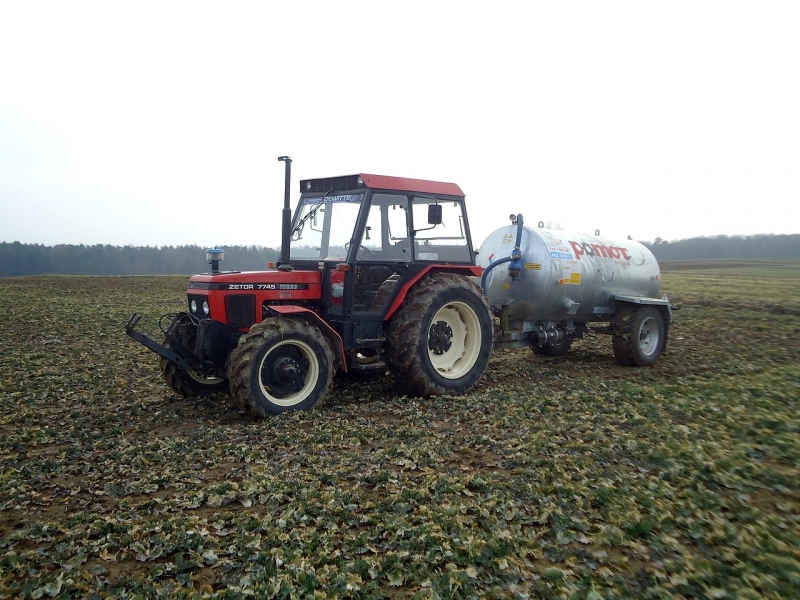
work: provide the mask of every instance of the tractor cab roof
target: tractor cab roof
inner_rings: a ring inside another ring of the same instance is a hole
[[[364,188],[421,193],[425,194],[464,197],[465,195],[458,185],[453,183],[369,174],[363,174],[327,178],[300,180],[300,193],[326,193],[326,192]]]

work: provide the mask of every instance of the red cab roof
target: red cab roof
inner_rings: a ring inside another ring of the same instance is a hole
[[[459,197],[464,197],[464,193],[458,185],[452,183],[369,174],[362,174],[334,177],[309,179],[300,181],[300,193],[314,193],[351,190],[361,187],[436,195],[447,195]]]
[[[463,196],[465,195],[458,185],[453,183],[397,177],[368,174],[361,174],[361,177],[367,187],[371,188],[434,194],[458,196]]]

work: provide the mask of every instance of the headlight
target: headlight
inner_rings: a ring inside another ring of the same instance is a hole
[[[190,305],[190,309],[192,313],[196,313],[197,311],[197,304],[195,300],[191,300]]]
[[[202,306],[203,311],[205,315],[209,315],[209,311],[210,312],[208,301],[204,300]]]

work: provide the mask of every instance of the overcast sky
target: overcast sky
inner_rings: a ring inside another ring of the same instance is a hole
[[[292,203],[297,202],[299,179],[367,172],[456,182],[465,191],[476,245],[517,212],[530,224],[549,219],[569,230],[645,240],[724,234],[800,233],[800,2],[416,2],[39,2],[0,2],[0,241],[52,244],[177,245],[279,245],[284,174],[278,155],[293,157]]]

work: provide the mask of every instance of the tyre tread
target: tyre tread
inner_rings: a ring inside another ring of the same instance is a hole
[[[322,348],[325,353],[327,380],[322,391],[314,407],[322,405],[332,380],[333,374],[334,356],[328,340],[318,328],[310,325],[304,320],[289,318],[269,318],[252,326],[248,333],[242,336],[238,344],[231,353],[229,361],[228,376],[231,396],[238,407],[244,412],[256,417],[264,417],[270,414],[259,404],[251,384],[252,370],[254,366],[253,357],[265,343],[273,342],[299,335],[307,335]]]
[[[615,360],[620,364],[626,366],[650,366],[657,360],[663,350],[666,336],[663,321],[661,321],[660,343],[662,347],[655,356],[645,357],[641,355],[635,331],[641,320],[641,316],[646,314],[650,309],[646,307],[630,306],[623,306],[614,316],[612,320],[612,347]]]
[[[476,284],[464,277],[451,273],[438,273],[426,276],[412,288],[400,309],[391,320],[387,337],[389,349],[388,367],[397,382],[411,395],[425,397],[435,395],[467,393],[477,385],[483,376],[483,371],[463,388],[445,387],[431,380],[426,372],[418,349],[420,338],[426,334],[422,329],[425,314],[440,295],[454,289],[466,290],[477,298],[485,309],[489,323],[487,363],[491,355],[492,347],[491,315],[488,303]],[[486,346],[485,331],[482,346]]]
[[[159,363],[163,378],[167,385],[177,394],[185,398],[210,396],[214,394],[227,392],[227,382],[223,381],[206,384],[201,384],[190,377],[188,373],[173,362],[162,357],[160,358]]]

